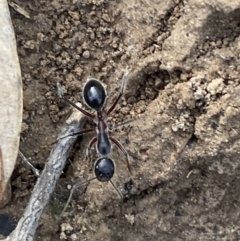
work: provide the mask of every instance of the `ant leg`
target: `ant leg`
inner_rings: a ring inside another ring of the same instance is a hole
[[[56,139],[57,140],[51,143],[52,145],[58,143],[56,142],[67,137],[72,136],[78,135],[82,135],[86,133],[92,132],[94,129],[92,128],[88,128],[90,129],[87,129],[74,133],[64,136],[61,136]]]
[[[109,129],[110,133],[111,132],[115,130],[120,127],[125,126],[126,126],[137,119],[138,118],[134,117],[133,118],[122,122],[122,123],[114,125],[112,125]]]
[[[118,189],[115,185],[111,180],[109,180],[111,184],[115,190],[118,194],[121,200],[120,207],[120,213],[122,219],[123,216],[123,202],[124,200],[123,195]]]
[[[74,103],[65,97],[63,95],[62,97],[66,102],[72,106],[77,109],[86,116],[90,118],[90,119],[94,119],[95,115],[85,110],[78,106]]]
[[[63,92],[61,86],[61,85],[58,81],[57,83],[57,90],[59,98],[63,99],[69,104],[80,111],[82,113],[86,116],[92,119],[94,119],[95,115],[94,115],[91,113],[85,110],[78,106],[74,103],[65,97],[63,96]]]
[[[114,102],[110,108],[107,112],[107,116],[114,110],[117,104],[121,97],[122,97],[123,93],[120,92],[120,93],[117,98]]]
[[[86,150],[86,156],[89,157],[89,152],[92,147],[97,141],[97,137],[94,137],[90,142]]]
[[[85,181],[76,183],[77,184],[74,184],[71,191],[68,199],[67,202],[64,207],[62,211],[60,216],[62,216],[62,215],[66,210],[69,205],[70,202],[72,198],[72,196],[75,190],[76,189],[85,184],[87,184],[91,182],[93,180],[97,178],[95,177],[93,178],[91,178]]]
[[[107,112],[107,116],[114,110],[116,106],[123,94],[125,90],[127,80],[126,82],[127,77],[126,79],[128,73],[125,73],[123,76],[121,85],[120,92],[118,96],[115,101],[114,101],[112,105]]]
[[[122,203],[123,201],[123,195],[122,194],[111,180],[109,180],[111,184],[118,194],[121,200]]]
[[[86,129],[78,132],[72,133],[68,135],[64,136],[58,138],[57,140],[63,139],[70,136],[82,135],[86,133],[88,133],[94,131],[94,128],[88,128],[90,129]]]
[[[132,173],[131,170],[129,162],[128,152],[126,150],[119,141],[118,141],[114,138],[113,137],[109,137],[112,142],[116,145],[117,145],[118,148],[122,151],[126,158],[126,161],[127,167],[130,173]]]

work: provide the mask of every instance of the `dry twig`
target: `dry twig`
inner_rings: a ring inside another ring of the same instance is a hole
[[[62,172],[66,162],[69,153],[77,137],[75,136],[69,136],[63,139],[59,139],[53,148],[44,169],[41,174],[35,186],[28,204],[21,219],[19,221],[16,228],[5,241],[29,241],[33,240],[38,224],[40,218],[43,211],[49,200],[51,194],[54,190],[57,181]],[[73,113],[68,120],[68,124],[63,130],[61,134],[62,135],[66,136],[74,132],[79,131],[79,127],[81,127],[84,123],[85,118],[81,118],[81,114],[78,110],[74,110]],[[78,124],[80,119],[80,125]]]

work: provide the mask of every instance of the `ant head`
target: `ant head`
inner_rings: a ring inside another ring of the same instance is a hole
[[[91,79],[88,80],[83,89],[83,97],[85,102],[90,108],[95,110],[98,111],[102,109],[106,99],[106,91],[103,85],[99,80],[91,78]]]
[[[98,180],[102,182],[105,182],[110,181],[114,174],[115,168],[114,163],[110,158],[106,157],[102,157],[98,159],[97,158],[96,164],[95,162],[94,169],[95,175]]]

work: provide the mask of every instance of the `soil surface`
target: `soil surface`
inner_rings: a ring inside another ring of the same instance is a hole
[[[85,156],[87,144],[95,134],[87,134],[78,139],[50,202],[41,219],[35,239],[45,241],[70,240],[129,240],[146,241],[165,240],[240,240],[240,194],[239,189],[240,173],[239,150],[240,142],[240,77],[240,6],[239,1],[180,1],[127,0],[39,1],[15,1],[31,15],[30,20],[11,8],[11,14],[16,36],[24,89],[24,110],[20,149],[36,168],[42,170],[53,145],[66,119],[71,108],[58,98],[56,86],[58,82],[62,85],[64,95],[74,102],[82,102],[82,89],[88,77],[95,77],[105,84],[108,94],[107,108],[118,94],[122,76],[128,70],[128,84],[123,97],[109,119],[109,123],[114,124],[134,118],[133,122],[111,133],[128,151],[132,173],[128,172],[123,153],[115,145],[111,155],[116,165],[116,171],[112,181],[124,196],[122,208],[120,198],[110,183],[102,183],[95,180],[75,192],[69,206],[61,219],[58,218],[69,196],[69,189],[74,183],[93,177],[92,169]],[[32,172],[19,161],[12,178],[13,197],[10,204],[0,213],[6,212],[17,222],[27,204],[36,179]],[[86,127],[92,126],[90,120]]]

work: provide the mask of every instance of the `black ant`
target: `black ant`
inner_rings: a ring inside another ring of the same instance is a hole
[[[112,142],[122,151],[125,156],[127,166],[130,173],[131,171],[128,158],[128,153],[119,141],[112,137],[108,135],[109,130],[108,126],[107,119],[110,114],[115,108],[117,104],[122,96],[124,92],[126,84],[126,74],[122,77],[122,82],[119,95],[115,100],[111,106],[106,112],[103,110],[106,99],[106,91],[103,85],[99,80],[92,78],[88,80],[83,88],[82,96],[83,94],[83,99],[87,106],[97,112],[96,115],[89,112],[85,110],[78,106],[68,99],[63,96],[61,97],[72,106],[77,109],[81,112],[86,116],[93,120],[96,125],[96,130],[97,136],[92,139],[89,144],[87,148],[87,157],[89,151],[96,142],[96,148],[99,154],[103,157],[108,157],[111,152],[112,147],[111,142]],[[95,129],[93,127],[88,129],[82,130],[78,132],[70,134],[69,136],[81,135],[87,133],[91,132]]]
[[[60,93],[61,97],[68,103],[72,106],[77,109],[86,116],[93,120],[96,125],[96,130],[97,136],[92,139],[89,144],[87,148],[87,154],[92,147],[96,142],[96,148],[101,157],[97,159],[94,165],[94,169],[95,177],[94,177],[83,182],[78,183],[73,186],[71,193],[63,211],[64,212],[68,205],[71,199],[73,193],[75,189],[85,184],[90,182],[95,179],[99,180],[101,182],[110,182],[121,198],[123,202],[123,197],[121,193],[114,184],[111,180],[114,174],[115,170],[115,166],[113,160],[109,156],[111,152],[111,142],[117,145],[118,148],[123,152],[125,156],[128,169],[131,173],[128,157],[128,154],[124,147],[113,137],[109,136],[108,131],[109,131],[108,126],[107,119],[110,114],[115,108],[117,104],[122,96],[124,92],[126,84],[126,73],[122,79],[120,93],[111,106],[106,112],[103,110],[107,95],[106,90],[103,85],[99,80],[92,78],[88,80],[83,88],[83,98],[86,105],[98,113],[95,115],[83,109],[75,104],[71,101],[66,98]],[[90,128],[68,135],[71,136],[80,135],[91,132],[95,129]],[[129,121],[125,122],[128,123]]]

